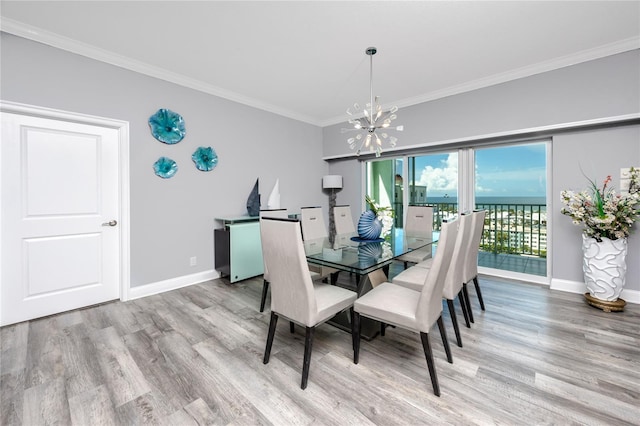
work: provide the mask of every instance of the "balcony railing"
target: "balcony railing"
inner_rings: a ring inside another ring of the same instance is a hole
[[[483,209],[487,211],[482,238],[479,249],[486,252],[525,255],[546,258],[547,248],[546,205],[542,204],[477,204],[475,209]],[[434,206],[434,230],[439,230],[443,219],[447,219],[457,215],[458,203],[425,203],[420,205]],[[402,226],[403,215],[402,206],[397,204],[394,207],[396,212],[395,221],[396,226]]]

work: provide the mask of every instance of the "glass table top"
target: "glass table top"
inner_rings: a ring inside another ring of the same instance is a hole
[[[308,262],[362,275],[369,273],[391,263],[393,259],[413,250],[433,245],[437,240],[438,233],[434,233],[431,237],[406,235],[401,228],[392,230],[390,235],[383,242],[370,242],[354,241],[351,237],[358,237],[357,233],[345,234],[337,234],[332,245],[328,237],[320,239],[304,240],[304,246]]]

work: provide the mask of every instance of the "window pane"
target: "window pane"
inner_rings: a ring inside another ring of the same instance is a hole
[[[401,184],[399,194],[396,183],[398,180],[402,183],[402,168],[403,160],[400,158],[396,159],[371,161],[367,163],[367,177],[366,194],[372,199],[381,207],[393,207],[394,213],[397,221],[399,210],[402,219],[402,199]],[[397,222],[394,226],[401,226]]]
[[[434,229],[440,229],[441,221],[455,215],[458,210],[458,152],[410,157],[408,161],[409,167],[409,205],[429,205],[434,207]]]
[[[486,255],[480,257],[479,262],[480,266],[545,276],[546,272],[546,175],[546,143],[533,143],[475,150],[475,207],[488,210],[481,246]]]

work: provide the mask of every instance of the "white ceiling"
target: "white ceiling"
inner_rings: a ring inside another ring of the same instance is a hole
[[[344,121],[346,108],[357,102],[364,104],[369,100],[369,58],[365,53],[366,47],[375,46],[379,51],[373,58],[373,88],[383,105],[406,106],[621,52],[640,48],[640,1],[314,1],[69,1],[9,1],[1,0],[2,30],[303,121],[322,126]]]

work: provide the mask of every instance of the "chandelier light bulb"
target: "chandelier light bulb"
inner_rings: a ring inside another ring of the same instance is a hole
[[[386,129],[399,131],[403,131],[403,126],[390,127],[392,121],[397,118],[398,107],[394,106],[385,112],[381,104],[378,96],[373,96],[373,55],[377,53],[377,48],[373,47],[368,47],[365,52],[370,58],[370,101],[366,103],[362,111],[363,116],[356,118],[351,118],[347,121],[352,127],[349,129],[341,129],[341,133],[352,131],[358,133],[355,138],[351,137],[346,140],[352,149],[356,149],[356,155],[359,155],[363,148],[369,148],[369,152],[375,152],[376,157],[380,156],[382,152],[382,140],[388,141],[391,147],[395,147],[397,138],[393,137],[389,138],[387,133],[376,133],[378,129]],[[361,108],[358,103],[354,103],[353,107],[347,109],[347,113],[350,117],[359,112]],[[363,139],[363,134],[367,135]],[[357,147],[359,141],[361,144]]]

